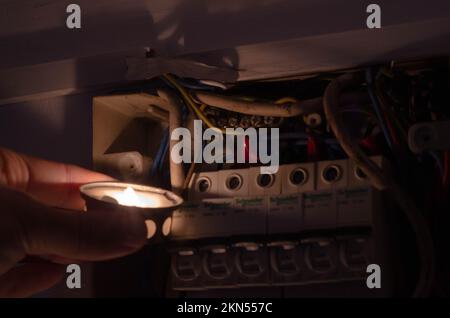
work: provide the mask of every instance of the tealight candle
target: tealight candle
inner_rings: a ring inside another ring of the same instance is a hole
[[[99,209],[117,209],[126,210],[132,213],[140,213],[145,217],[145,221],[149,235],[148,238],[155,242],[167,237],[170,233],[172,212],[184,202],[182,198],[169,191],[153,187],[119,182],[95,182],[81,186],[80,191],[86,202],[86,207],[88,211]]]
[[[157,197],[156,197],[151,194],[141,193],[137,194],[135,190],[131,187],[127,187],[125,190],[112,193],[103,197],[102,200],[116,202],[121,205],[126,206],[131,206],[143,208],[155,208],[160,206],[160,203]]]

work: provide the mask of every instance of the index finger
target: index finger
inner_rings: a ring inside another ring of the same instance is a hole
[[[0,148],[0,184],[24,192],[28,194],[37,200],[48,205],[58,207],[69,209],[83,209],[84,203],[79,193],[79,186],[86,183],[98,181],[105,181],[112,180],[111,177],[76,166],[68,164],[54,162],[41,159],[17,153],[8,149]]]

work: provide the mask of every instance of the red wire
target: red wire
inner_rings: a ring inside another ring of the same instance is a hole
[[[308,160],[312,161],[313,160],[317,160],[318,154],[318,150],[316,140],[310,135],[308,136],[307,147],[307,152]]]
[[[367,137],[361,141],[360,145],[364,148],[363,149],[367,150],[370,155],[374,155],[381,152],[378,146],[374,136],[369,136]]]

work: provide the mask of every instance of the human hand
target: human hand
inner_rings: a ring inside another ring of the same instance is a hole
[[[120,211],[107,211],[81,212],[84,203],[79,193],[79,186],[84,183],[109,180],[107,176],[70,165],[48,161],[19,154],[0,147],[0,297],[27,297],[53,286],[64,276],[65,268],[62,264],[83,261],[95,261],[111,259],[129,254],[145,245],[147,233],[144,219],[139,214]],[[37,256],[44,261],[16,265],[29,256]]]

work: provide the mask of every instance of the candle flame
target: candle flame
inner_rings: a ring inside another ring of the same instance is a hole
[[[119,204],[129,206],[139,206],[141,203],[135,191],[131,187],[127,187],[124,191],[118,194],[117,197]]]
[[[124,191],[116,193],[113,197],[121,205],[127,206],[144,207],[142,208],[155,207],[159,205],[155,199],[156,198],[145,197],[147,196],[138,195],[132,187],[127,187]]]

